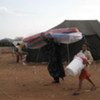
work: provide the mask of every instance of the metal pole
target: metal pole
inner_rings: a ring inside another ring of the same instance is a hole
[[[70,55],[69,48],[69,44],[67,44],[67,48],[68,58],[68,64],[70,61]]]
[[[38,63],[38,60],[40,53],[41,48],[40,47],[36,58],[36,62]]]
[[[84,39],[87,44],[88,42],[86,38],[84,34]],[[95,61],[93,61],[93,64],[96,69],[97,67],[95,63]],[[88,48],[91,53],[91,50],[88,44]]]

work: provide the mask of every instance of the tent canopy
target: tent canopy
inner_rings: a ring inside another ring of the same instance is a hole
[[[14,46],[12,42],[12,40],[7,38],[8,39],[4,39],[0,40],[0,46],[3,47],[10,47]]]
[[[97,21],[99,20],[65,20],[65,21],[58,25],[52,28],[53,29],[63,28],[67,27],[68,28],[75,27],[79,29],[79,31],[86,35],[90,35],[97,34],[100,38],[100,22]]]
[[[90,50],[93,56],[94,60],[100,60],[100,23],[96,20],[65,20],[65,21],[58,25],[52,28],[52,29],[67,28],[75,27],[79,29],[79,31],[83,33],[86,36],[83,39],[75,43],[69,45],[69,55],[70,53],[69,57],[71,61],[72,60],[75,54],[79,52],[81,49],[83,43],[86,42],[88,43],[89,47]],[[38,62],[47,62],[49,58],[49,55],[48,57],[47,52],[49,51],[45,52],[48,45],[46,46],[42,47],[44,48],[33,50],[28,50],[29,54],[27,57],[27,61]],[[62,47],[61,51],[62,57],[62,61],[66,61],[67,60],[68,62],[68,56],[67,45],[65,44],[61,44],[61,49]]]

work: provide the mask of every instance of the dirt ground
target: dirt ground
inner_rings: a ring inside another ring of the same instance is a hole
[[[65,80],[60,80],[60,84],[51,84],[52,80],[47,70],[47,64],[43,64],[33,63],[25,65],[20,64],[22,63],[17,64],[15,61],[16,61],[16,59],[15,55],[9,54],[0,54],[0,100],[90,100],[100,100],[100,63],[96,63],[91,66],[88,70],[91,75],[91,79],[95,82],[97,89],[94,91],[90,91],[91,86],[92,85],[85,80],[84,81],[82,91],[82,93],[81,94],[77,96],[72,96],[73,92],[77,89],[78,85],[78,75],[74,77],[66,75]],[[66,73],[67,75],[67,72]]]

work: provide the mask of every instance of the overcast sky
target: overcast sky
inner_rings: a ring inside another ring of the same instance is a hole
[[[21,36],[26,37],[30,35],[45,31],[55,26],[65,20],[78,20],[94,20],[96,19],[100,21],[100,0],[0,0],[0,39],[5,38],[13,38]]]

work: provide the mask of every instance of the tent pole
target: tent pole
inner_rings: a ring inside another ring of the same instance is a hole
[[[41,49],[40,47],[36,58],[36,62],[38,63],[39,53],[40,55],[40,49]]]
[[[68,58],[68,65],[70,61],[70,57],[69,48],[69,44],[67,44],[67,48]]]
[[[84,39],[86,43],[88,43],[86,37],[84,35]],[[95,61],[93,61],[93,64],[96,69],[97,67],[95,63]],[[91,53],[91,50],[89,46],[88,47],[88,48]]]

